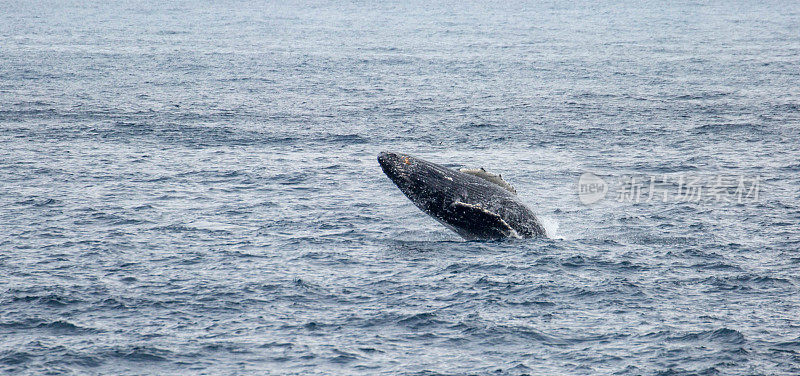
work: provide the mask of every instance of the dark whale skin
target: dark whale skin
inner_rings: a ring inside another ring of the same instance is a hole
[[[515,238],[528,238],[545,236],[545,230],[533,212],[522,203],[516,195],[498,185],[476,176],[458,171],[405,154],[383,152],[378,155],[378,161],[384,172],[413,203],[424,212],[468,240]]]

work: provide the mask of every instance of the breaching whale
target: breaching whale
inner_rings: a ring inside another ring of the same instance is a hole
[[[526,207],[518,198],[515,190],[498,175],[491,174],[482,169],[457,171],[443,166],[404,154],[383,152],[378,155],[378,160],[384,172],[414,204],[426,213],[467,240],[514,238],[525,238],[545,236],[544,228],[531,210]]]

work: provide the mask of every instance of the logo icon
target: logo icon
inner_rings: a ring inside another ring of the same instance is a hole
[[[608,186],[604,180],[598,176],[594,174],[586,172],[579,177],[578,184],[578,193],[580,201],[585,205],[590,205],[604,199],[608,191]]]

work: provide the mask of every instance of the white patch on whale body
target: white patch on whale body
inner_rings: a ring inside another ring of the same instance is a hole
[[[495,184],[512,193],[515,194],[517,193],[514,187],[501,178],[503,177],[498,174],[494,174],[487,171],[483,168],[477,169],[472,169],[462,168],[458,170],[461,171],[460,172],[476,176],[490,182]]]
[[[510,226],[504,219],[497,214],[490,211],[484,208],[478,204],[471,204],[460,202],[455,203],[461,206],[467,207],[483,212],[496,219],[504,226],[506,231],[508,232],[507,236],[509,237],[521,239],[522,238],[515,229]]]

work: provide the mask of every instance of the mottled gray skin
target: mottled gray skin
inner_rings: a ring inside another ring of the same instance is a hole
[[[486,239],[499,239],[511,237],[528,238],[546,235],[544,229],[532,211],[522,204],[516,195],[497,185],[481,178],[403,154],[384,152],[379,154],[378,160],[384,172],[416,206],[467,240]]]

